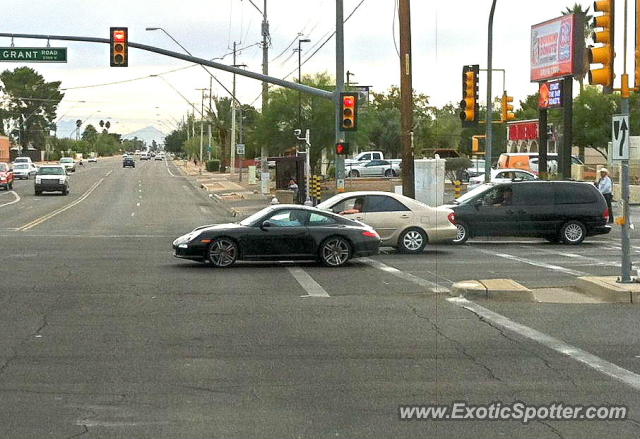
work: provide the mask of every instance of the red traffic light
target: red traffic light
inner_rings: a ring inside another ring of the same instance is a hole
[[[128,28],[124,27],[112,27],[110,30],[110,63],[111,67],[128,67]]]
[[[344,96],[343,105],[346,107],[353,107],[354,103],[354,99],[353,96]]]
[[[336,154],[339,155],[344,155],[348,154],[349,150],[349,144],[346,142],[339,142],[337,143],[336,144]]]
[[[351,92],[341,92],[342,112],[342,116],[340,128],[341,131],[355,131],[357,128],[357,107],[358,97],[357,93]]]
[[[117,30],[116,29],[113,33],[113,37],[114,41],[121,42],[125,42],[126,40],[126,31],[121,29]]]

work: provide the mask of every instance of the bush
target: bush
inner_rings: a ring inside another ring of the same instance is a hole
[[[220,169],[220,160],[210,160],[206,162],[206,170],[209,172],[218,172]]]
[[[332,166],[328,168],[327,173],[327,177],[330,178],[335,178],[335,168],[336,167]]]
[[[451,181],[458,180],[462,179],[462,172],[468,168],[473,167],[472,163],[469,158],[463,157],[459,157],[455,158],[447,158],[445,162],[445,171],[447,178]]]

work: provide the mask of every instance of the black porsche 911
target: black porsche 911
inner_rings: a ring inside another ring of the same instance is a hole
[[[297,205],[278,205],[268,207],[237,223],[201,226],[173,241],[174,256],[204,262],[208,262],[217,267],[229,267],[238,260],[302,260],[317,259],[327,266],[336,267],[345,264],[350,258],[367,256],[377,254],[380,243],[380,237],[374,229],[366,225],[329,212],[321,211],[315,208]]]

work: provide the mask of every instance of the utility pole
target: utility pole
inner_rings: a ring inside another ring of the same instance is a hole
[[[199,88],[201,89],[196,89],[201,91],[201,112],[200,135],[200,142],[199,165],[199,173],[202,174],[203,149],[203,143],[204,139],[203,132],[204,117],[203,119],[204,109],[204,93],[206,89],[207,88]]]
[[[403,167],[402,172],[402,177],[403,195],[415,199],[414,159],[413,138],[413,95],[412,82],[411,37],[410,8],[410,0],[399,0],[399,7],[398,14],[399,20],[401,81],[400,79],[401,93],[401,139],[403,151],[402,158]]]
[[[310,42],[310,39],[298,39],[298,50],[297,48],[298,56],[298,83],[302,83],[301,80],[301,43],[306,42]],[[301,92],[298,92],[298,128],[303,129],[302,123],[301,112]]]
[[[621,248],[622,246],[621,276],[619,280],[622,283],[629,283],[633,282],[631,275],[632,262],[631,261],[631,252],[629,214],[630,214],[629,205],[630,198],[629,193],[629,186],[630,182],[629,173],[629,162],[628,157],[621,162],[621,194],[623,211],[622,215]],[[630,113],[629,99],[630,95],[629,82],[627,71],[627,41],[628,1],[624,0],[624,24],[623,71],[621,89],[621,106],[622,114],[630,118]],[[636,1],[636,9],[640,6]],[[636,18],[640,12],[636,10]],[[636,32],[638,31],[636,26]]]
[[[268,75],[268,62],[269,32],[269,24],[267,18],[267,0],[264,0],[262,13],[263,17],[262,28],[262,44],[263,58],[262,71],[263,75]],[[267,147],[263,144],[261,147],[261,180],[267,179],[267,184],[263,183],[261,185],[261,190],[262,194],[268,194],[269,190],[268,179],[269,179],[268,162],[268,154]],[[262,84],[262,114],[264,115],[267,109],[268,103],[268,83],[263,81]]]
[[[231,129],[230,152],[230,173],[232,176],[235,172],[235,165],[236,131],[236,75],[234,72],[233,77],[233,81],[232,94],[233,96],[231,108]],[[234,41],[233,46],[233,65],[236,65],[236,50],[237,42]]]
[[[491,178],[492,150],[492,139],[493,131],[492,127],[493,111],[492,86],[492,75],[493,71],[492,60],[492,43],[493,21],[496,3],[497,0],[493,0],[490,12],[488,26],[488,36],[487,69],[488,70],[487,77],[486,122],[485,143],[485,170],[484,179],[485,183],[489,183]]]
[[[336,143],[345,141],[345,133],[341,131],[342,113],[340,98],[340,93],[344,91],[344,37],[343,14],[343,0],[336,0],[336,92],[334,98],[334,104],[336,109],[335,114],[335,137]],[[336,188],[338,192],[344,192],[345,188],[345,162],[344,157],[340,155],[336,155],[335,164]]]
[[[211,122],[208,122],[208,160],[211,160],[212,145],[212,141]],[[209,117],[212,117],[212,79],[210,76],[209,99]]]

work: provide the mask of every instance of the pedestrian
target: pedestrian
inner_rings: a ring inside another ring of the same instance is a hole
[[[299,188],[298,185],[293,177],[291,177],[288,184],[288,189],[294,192],[293,198],[296,202],[300,201],[298,199],[298,192]]]
[[[599,172],[600,174],[600,178],[597,182],[598,189],[604,197],[607,204],[609,214],[609,218],[608,222],[613,223],[612,199],[613,193],[613,184],[608,172],[607,168],[601,168]]]

